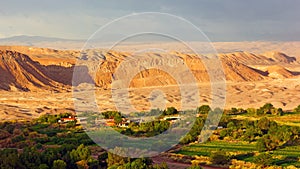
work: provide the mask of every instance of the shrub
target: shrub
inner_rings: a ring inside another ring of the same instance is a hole
[[[194,165],[191,166],[186,169],[202,169],[202,167]]]
[[[63,160],[56,160],[53,162],[53,166],[52,169],[65,169],[67,165],[66,164]]]
[[[298,107],[294,109],[295,114],[296,113],[300,113],[300,105],[298,105]]]
[[[200,114],[208,114],[211,110],[211,108],[207,105],[204,105],[200,106],[198,109],[197,107],[197,112]]]
[[[256,146],[256,147],[259,152],[263,152],[267,150],[264,139],[262,138],[261,138],[257,141]]]
[[[211,159],[211,161],[213,164],[224,165],[229,163],[230,159],[226,154],[226,152],[222,151],[219,151],[212,153],[210,157]]]
[[[262,153],[262,154],[257,155],[259,156],[254,157],[254,162],[265,167],[268,166],[270,166],[272,164],[273,160],[272,156],[270,154],[266,153]]]
[[[178,112],[176,108],[172,107],[168,107],[167,109],[163,111],[163,114],[164,116],[169,115],[173,115],[178,114]]]

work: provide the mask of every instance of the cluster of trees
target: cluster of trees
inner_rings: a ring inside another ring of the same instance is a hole
[[[55,115],[50,114],[46,114],[41,116],[33,121],[33,123],[41,123],[46,124],[44,123],[50,124],[57,123],[59,119],[64,118],[66,118],[70,116],[74,116],[73,115],[72,113],[65,112],[67,113],[53,114]]]
[[[97,159],[94,159],[95,154],[92,156],[90,148],[86,146],[95,144],[81,128],[76,126],[68,127],[68,124],[61,124],[57,123],[57,120],[63,117],[67,117],[71,114],[61,114],[59,115],[45,115],[31,122],[6,122],[0,123],[0,146],[3,147],[0,151],[0,168],[16,168],[49,169],[88,168],[95,169],[108,168],[136,168],[163,169],[168,167],[165,165],[152,165],[152,162],[147,159],[129,159],[124,161],[124,163],[118,164],[114,155],[101,150]],[[169,122],[155,121],[153,122],[145,123],[138,127],[139,130],[145,133],[160,132],[169,128]]]
[[[259,155],[253,156],[253,162],[258,165],[264,167],[272,165],[278,165],[276,160],[272,157],[271,151],[288,146],[295,145],[299,145],[300,127],[281,124],[271,120],[274,116],[281,116],[287,114],[291,114],[300,113],[300,105],[293,110],[293,112],[285,112],[280,108],[275,108],[272,104],[268,103],[257,109],[252,109],[232,108],[228,110],[224,110],[224,113],[219,124],[219,129],[213,133],[215,134],[211,139],[229,140],[254,142],[258,151],[260,152]],[[207,105],[203,105],[197,109],[197,113],[200,115],[197,119],[195,125],[189,134],[184,137],[180,142],[184,144],[196,141],[197,137],[202,129],[206,115],[211,112],[212,113],[217,110],[213,110]],[[232,159],[236,158],[236,156],[230,156],[220,149],[219,151],[210,153],[210,159],[213,164],[224,165],[229,164]],[[248,118],[248,116],[254,117],[256,118]],[[237,117],[246,117],[244,118],[235,118]],[[191,136],[191,132],[196,134],[192,135]],[[237,115],[243,115],[241,116],[235,116]]]
[[[170,127],[170,123],[168,121],[164,121],[157,120],[153,121],[144,123],[140,123],[138,124],[133,122],[129,124],[128,128],[125,130],[121,131],[122,134],[124,134],[138,137],[143,136],[151,137],[159,134],[165,131]]]
[[[105,168],[114,169],[166,169],[169,167],[164,163],[160,165],[153,165],[153,162],[148,158],[143,158],[133,159],[116,155],[109,152],[101,152],[97,159],[92,158],[90,149],[82,144],[77,147],[73,145],[69,145],[65,144],[67,145],[58,146],[55,148],[42,148],[38,149],[35,147],[29,147],[24,149],[20,152],[16,149],[6,149],[0,150],[0,168],[12,168],[25,169],[29,168],[34,169],[74,169],[78,168],[87,169],[103,169]]]
[[[274,121],[269,120],[267,117],[262,117],[258,120],[250,121],[245,119],[243,120],[237,120],[225,117],[221,123],[226,128],[220,131],[220,137],[221,139],[225,137],[230,137],[234,139],[238,139],[251,142],[256,141],[257,150],[261,152],[267,151],[271,151],[284,146],[288,143],[291,144],[296,141],[300,134],[300,127],[294,126],[280,125]],[[272,104],[268,103],[258,109],[248,109],[245,111],[251,115],[258,115],[258,116],[270,114],[273,115],[283,115],[284,113],[281,108],[275,108]],[[294,113],[300,113],[300,105],[294,109]]]
[[[276,108],[270,103],[266,103],[265,105],[256,110],[255,115],[259,116],[269,114],[282,116],[284,113],[282,109],[280,108]]]
[[[103,151],[99,154],[97,159],[93,158],[89,147],[86,146],[95,144],[83,131],[80,127],[66,124],[58,124],[57,121],[61,118],[70,116],[69,112],[57,115],[45,115],[31,122],[6,122],[0,123],[0,155],[0,168],[26,168],[41,169],[90,168],[94,169],[109,168],[113,169],[118,168],[162,169],[167,168],[166,164],[158,165],[153,165],[151,160],[147,158],[135,159],[125,158]],[[284,113],[281,108],[276,108],[271,104],[266,104],[258,109],[239,109],[233,108],[229,110],[225,110],[219,125],[223,126],[223,129],[218,130],[219,138],[223,139],[227,138],[241,140],[251,142],[256,142],[257,150],[263,152],[264,156],[256,156],[255,161],[263,165],[269,165],[272,159],[264,152],[274,150],[288,144],[292,144],[300,136],[300,127],[281,125],[263,115],[283,115]],[[161,133],[167,130],[171,124],[167,121],[157,119],[153,121],[144,123],[131,123],[127,129],[119,131],[124,134],[138,136],[153,136]],[[204,125],[207,116],[209,112],[220,111],[218,110],[213,110],[207,105],[203,105],[197,109],[196,113],[201,115],[196,119],[194,124],[190,131],[180,141],[183,145],[197,140]],[[226,153],[221,151],[210,154],[213,163],[222,165],[228,163],[230,160]],[[175,115],[179,113],[173,106],[163,111],[157,109],[151,113],[155,114],[160,113],[160,117],[165,116]],[[120,112],[111,111],[101,113],[106,118],[114,118],[116,123],[121,122],[123,117]],[[259,120],[239,120],[235,119],[230,115],[245,114],[260,116]],[[294,113],[300,113],[300,105],[294,109]],[[201,168],[196,165],[189,168]]]
[[[152,160],[148,158],[134,158],[122,157],[118,155],[108,152],[106,156],[107,156],[106,162],[106,166],[105,167],[109,169],[168,169],[168,167],[165,162],[159,165],[158,164],[154,165],[153,164]]]
[[[300,127],[282,125],[278,125],[275,121],[270,121],[267,117],[263,117],[258,120],[253,121],[245,120],[238,120],[232,119],[227,122],[225,128],[220,131],[220,138],[222,139],[226,137],[231,137],[229,138],[237,139],[250,142],[257,141],[257,147],[258,151],[269,151],[274,150],[282,146],[289,141],[293,141],[294,139],[298,138],[300,131]]]
[[[76,148],[74,145],[65,145],[59,146],[56,148],[44,148],[38,149],[35,147],[29,147],[25,148],[20,152],[16,149],[6,149],[0,150],[0,168],[15,168],[24,169],[28,168],[35,169],[47,169],[51,168],[54,169],[77,168],[84,168],[95,165],[98,161],[91,159],[91,153],[88,148],[83,145],[81,145]]]
[[[46,115],[42,116],[38,119],[30,122],[6,122],[0,123],[0,148],[15,148],[22,149],[26,147],[41,144],[53,144],[57,145],[68,144],[72,144],[77,146],[81,144],[90,145],[95,143],[89,138],[87,134],[83,132],[82,128],[74,125],[68,125],[73,123],[71,122],[63,124],[59,124],[56,120],[51,121],[50,119],[58,118],[67,116],[68,114],[63,115]],[[41,121],[43,122],[36,122]]]
[[[194,124],[189,132],[182,138],[181,138],[180,142],[181,144],[185,144],[193,142],[197,140],[204,125],[205,120],[203,119],[205,118],[197,117],[194,123]]]
[[[199,136],[204,126],[204,124],[207,120],[207,124],[216,124],[217,121],[215,120],[218,120],[219,116],[221,116],[223,112],[221,109],[217,108],[216,107],[213,111],[208,105],[203,105],[199,107],[198,107],[196,111],[196,112],[198,115],[198,117],[196,117],[193,125],[189,132],[180,140],[181,145],[182,144],[186,144],[197,141],[199,138]],[[210,118],[207,119],[207,117],[210,112]],[[217,126],[207,126],[210,127],[217,128]],[[208,128],[207,128],[207,129],[211,130]],[[221,122],[222,124],[222,121]]]
[[[139,123],[131,121],[130,123],[126,129],[120,131],[122,134],[134,136],[138,137],[143,136],[149,137],[157,135],[165,131],[170,127],[170,123],[167,121],[161,120],[159,119],[165,116],[176,115],[179,113],[177,109],[173,107],[168,107],[167,109],[162,111],[157,109],[153,110],[151,110],[150,114],[155,114],[159,113],[159,115],[156,120],[154,120],[150,122]],[[103,117],[106,119],[114,119],[114,122],[117,124],[121,122],[123,117],[120,112],[114,111],[107,111],[102,113]],[[146,115],[148,114],[142,113],[136,113],[134,114],[138,116]]]
[[[107,112],[103,112],[102,114],[104,117],[104,119],[114,119],[115,123],[117,124],[122,122],[122,118],[124,118],[121,114],[121,112],[113,111],[105,111]]]
[[[258,151],[262,152],[265,151],[270,151],[274,150],[283,146],[288,142],[292,142],[296,140],[299,136],[300,131],[299,127],[283,126],[279,126],[277,123],[273,122],[269,122],[269,126],[264,126],[266,127],[264,131],[267,134],[265,134],[260,138],[257,141],[257,147]]]
[[[229,115],[233,115],[246,114],[256,116],[272,115],[276,115],[281,116],[284,114],[284,110],[283,112],[282,108],[275,108],[271,103],[267,103],[261,107],[257,109],[253,108],[249,108],[245,110],[246,109],[238,108],[232,108],[228,110],[224,110],[224,114]]]
[[[174,107],[169,107],[165,110],[153,109],[149,112],[139,112],[131,113],[131,116],[139,117],[155,115],[159,117],[157,118],[161,118],[165,116],[176,115],[179,113],[177,109]],[[115,111],[106,111],[101,113],[103,115],[104,119],[114,119],[114,120],[116,124],[121,122],[123,117],[124,118],[126,117],[122,116],[121,112]]]

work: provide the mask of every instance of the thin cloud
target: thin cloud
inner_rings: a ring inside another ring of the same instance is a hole
[[[229,0],[224,1],[214,0],[191,0],[187,1],[173,0],[160,1],[156,0],[152,1],[146,1],[142,3],[131,0],[118,1],[114,0],[110,1],[99,1],[95,0],[87,1],[82,0],[76,1],[67,0],[65,1],[45,1],[31,0],[25,1],[12,0],[10,1],[0,1],[0,13],[1,25],[0,32],[2,37],[7,37],[21,34],[28,35],[48,36],[72,39],[83,39],[88,37],[101,26],[116,18],[136,12],[136,13],[149,11],[162,12],[167,12],[185,18],[195,24],[206,33],[214,41],[234,41],[257,40],[300,40],[300,36],[299,32],[300,26],[300,12],[298,9],[300,5],[300,1],[294,0],[255,0],[251,1]],[[154,26],[158,28],[161,26],[154,22]],[[133,21],[127,24],[133,24]]]

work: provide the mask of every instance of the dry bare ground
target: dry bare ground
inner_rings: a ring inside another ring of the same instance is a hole
[[[81,57],[79,51],[73,50],[59,50],[23,47],[0,47],[0,71],[1,75],[0,80],[0,120],[20,120],[34,118],[46,113],[74,112],[74,100],[71,89],[73,69],[77,59]],[[299,74],[300,70],[300,66],[296,58],[280,52],[268,52],[264,54],[257,54],[239,51],[239,52],[220,54],[226,77],[226,103],[225,108],[238,107],[246,108],[253,107],[259,107],[268,102],[285,110],[290,110],[299,105],[300,97],[300,78]],[[181,97],[179,89],[174,80],[164,72],[153,69],[154,70],[147,70],[136,75],[129,85],[131,86],[129,97],[131,102],[138,110],[143,111],[148,110],[151,106],[152,90],[161,90],[166,100],[166,106],[174,106],[180,109],[181,105]],[[101,59],[99,60],[100,68],[96,72],[96,78],[92,77],[97,87],[95,92],[97,103],[101,111],[117,109],[111,97],[110,83],[113,73],[124,58],[125,58],[131,53],[114,51],[109,52],[105,51],[96,51],[96,55]],[[188,66],[197,80],[200,92],[200,96],[199,105],[211,103],[211,90],[207,73],[201,61],[192,55],[177,52],[173,53],[177,58],[183,60]],[[195,91],[191,90],[187,92],[187,102],[191,101],[195,95]],[[94,51],[86,51],[87,57],[95,55]],[[154,54],[160,60],[164,55]],[[83,92],[82,97],[89,97],[89,94]],[[91,72],[86,72],[83,76],[87,75]],[[296,45],[293,42],[289,45]],[[222,44],[218,44],[220,49]],[[152,57],[153,53],[148,55]]]

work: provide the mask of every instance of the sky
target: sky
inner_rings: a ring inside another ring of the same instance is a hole
[[[160,12],[167,13],[184,18],[200,28],[211,41],[296,41],[300,40],[300,0],[253,0],[249,1],[235,0],[163,0],[140,1],[126,0],[53,0],[49,1],[33,0],[21,1],[23,0],[12,0],[8,1],[0,0],[0,38],[5,38],[13,36],[24,35],[53,37],[69,39],[86,39],[89,37],[102,26],[113,20],[126,15],[143,12]],[[147,25],[158,29],[163,26],[163,21],[153,23],[147,21]],[[118,28],[118,32],[122,33],[122,27],[128,24],[140,23],[133,19]],[[138,24],[139,28],[146,25]],[[169,32],[176,31],[173,27]]]

